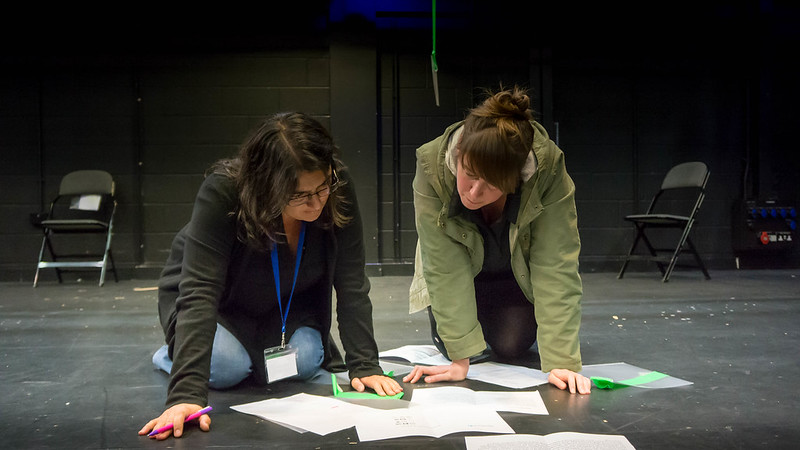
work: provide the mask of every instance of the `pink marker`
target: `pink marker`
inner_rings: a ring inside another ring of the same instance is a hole
[[[190,415],[185,418],[184,422],[188,422],[192,420],[196,419],[212,410],[212,407],[208,406],[208,407],[204,408],[197,412]],[[170,424],[155,430],[148,434],[148,436],[153,436],[164,432],[173,428],[175,426],[172,424]]]

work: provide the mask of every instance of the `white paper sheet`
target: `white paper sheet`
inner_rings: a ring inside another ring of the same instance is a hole
[[[474,391],[465,387],[446,386],[442,387],[416,388],[413,392],[410,403],[412,407],[424,406],[433,408],[438,406],[445,407],[477,407],[497,411],[514,412],[526,414],[532,414],[549,415],[539,391],[508,392],[492,391]]]
[[[478,364],[470,365],[467,378],[501,386],[517,389],[541,385],[548,382],[547,375],[539,370],[525,367],[493,362],[484,362]]]
[[[570,432],[561,432],[545,435],[520,434],[495,436],[465,436],[466,450],[560,450],[564,449],[577,450],[633,450],[634,448],[624,435],[612,435],[590,434]]]
[[[506,364],[491,362],[484,362],[470,365],[467,378],[516,389],[526,388],[547,383],[547,375],[540,370]],[[394,349],[381,352],[378,357],[382,358],[407,361],[412,364],[433,365],[448,365],[452,362],[444,357],[434,345],[407,345]]]
[[[100,205],[101,199],[100,195],[89,194],[91,195],[83,195],[76,197],[72,197],[70,205],[70,209],[74,209],[88,211],[98,211]]]
[[[403,364],[399,364],[389,361],[379,361],[382,370],[386,373],[393,372],[395,376],[399,376],[404,375],[410,373],[413,367],[408,365]]]
[[[364,442],[409,436],[420,436],[441,437],[451,433],[466,432],[514,433],[513,429],[494,411],[482,408],[446,407],[435,408],[421,407],[413,407],[406,409],[382,410],[359,418],[356,428],[360,442]]]
[[[357,417],[370,415],[374,409],[345,402],[331,398],[300,393],[289,397],[277,399],[270,399],[246,404],[231,406],[235,411],[258,416],[264,419],[300,432],[310,431],[322,435],[349,428],[355,425]]]
[[[408,345],[394,349],[385,351],[379,353],[379,358],[393,358],[407,361],[412,364],[433,365],[450,365],[451,361],[444,357],[434,345]]]

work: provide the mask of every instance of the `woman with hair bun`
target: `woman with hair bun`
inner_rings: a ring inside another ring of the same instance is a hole
[[[541,365],[551,384],[574,393],[589,394],[591,381],[578,373],[582,367],[579,342],[582,285],[578,270],[580,246],[574,197],[574,185],[565,168],[563,152],[549,138],[545,129],[531,117],[529,97],[524,90],[516,87],[489,94],[484,102],[470,111],[465,120],[451,125],[442,135],[418,148],[416,173],[413,183],[416,226],[418,237],[415,272],[410,290],[410,312],[428,309],[434,344],[452,363],[444,366],[417,366],[402,381],[414,383],[423,378],[427,382],[464,380],[470,363],[492,356],[501,361],[515,361],[528,357],[530,348],[537,342]]]

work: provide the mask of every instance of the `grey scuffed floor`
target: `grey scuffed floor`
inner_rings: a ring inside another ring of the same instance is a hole
[[[710,282],[693,272],[676,272],[669,283],[661,283],[657,272],[628,273],[622,281],[611,273],[583,274],[585,292],[581,341],[585,365],[621,361],[695,382],[692,386],[660,390],[626,389],[593,392],[590,396],[570,395],[549,386],[539,387],[551,415],[501,414],[517,433],[545,434],[558,431],[623,434],[638,448],[794,448],[800,439],[800,396],[796,381],[800,371],[800,270],[712,272]],[[233,390],[211,393],[212,431],[208,434],[191,427],[182,439],[159,443],[136,435],[139,428],[162,410],[167,377],[153,369],[149,357],[162,340],[156,309],[155,280],[127,280],[99,287],[90,275],[84,282],[45,283],[34,289],[28,284],[0,283],[0,430],[3,448],[340,448],[407,447],[464,448],[464,433],[439,438],[415,437],[359,444],[354,428],[329,435],[299,434],[280,426],[228,409],[232,405],[302,392],[327,395],[330,386],[284,382],[261,388],[246,383]],[[381,351],[409,344],[430,344],[426,314],[407,314],[407,293],[410,277],[372,277],[376,337]],[[479,390],[499,389],[479,382],[469,381],[456,384]]]

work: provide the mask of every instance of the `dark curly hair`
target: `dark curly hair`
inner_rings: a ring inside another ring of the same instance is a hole
[[[342,171],[343,166],[338,157],[338,150],[327,130],[317,120],[306,114],[297,112],[284,112],[267,117],[249,136],[244,142],[235,158],[221,160],[212,165],[211,172],[228,176],[235,182],[239,195],[238,209],[232,213],[236,215],[240,227],[239,239],[260,248],[270,248],[272,244],[279,241],[282,227],[282,212],[296,189],[299,171]],[[342,189],[338,189],[330,195],[320,218],[324,226],[342,226],[350,220],[343,211],[345,202]],[[340,179],[337,184],[340,188],[344,182]]]

